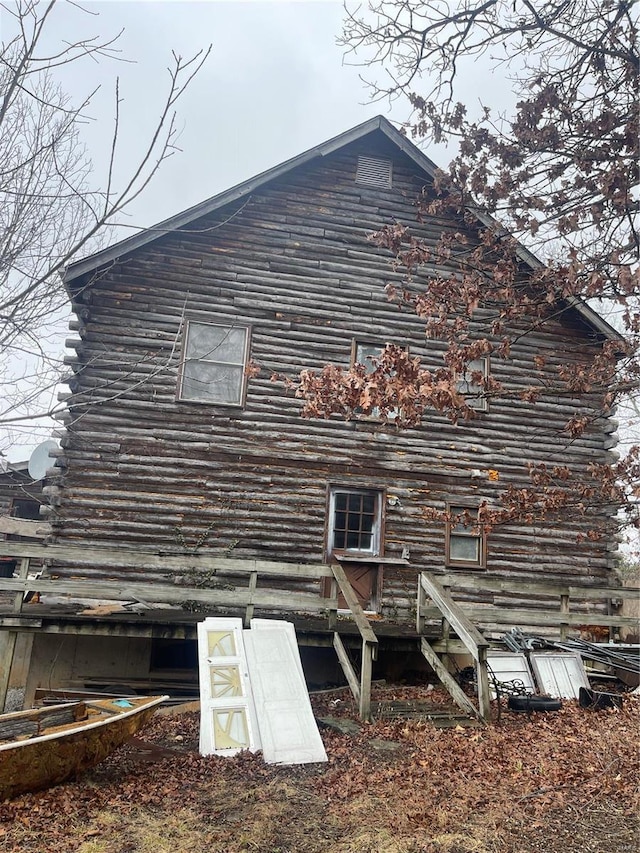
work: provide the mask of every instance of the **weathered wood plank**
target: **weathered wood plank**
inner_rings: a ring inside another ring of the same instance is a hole
[[[249,575],[254,572],[264,575],[286,577],[299,577],[317,579],[333,576],[329,565],[299,564],[259,560],[238,560],[221,557],[211,557],[202,552],[177,555],[147,552],[143,550],[111,549],[69,545],[42,545],[13,542],[3,543],[3,553],[8,556],[23,557],[32,557],[81,565],[86,564],[113,567],[121,566],[136,569],[195,572],[218,572],[230,575]]]
[[[90,599],[103,599],[122,602],[137,601],[178,605],[185,602],[194,601],[221,606],[246,606],[250,604],[282,610],[318,612],[337,608],[337,600],[306,593],[288,591],[285,597],[281,590],[257,589],[252,591],[247,587],[236,587],[217,589],[131,582],[71,580],[0,578],[0,590],[17,591],[36,591],[58,595],[67,595]]]
[[[43,538],[49,535],[52,529],[48,522],[22,519],[0,515],[0,534],[17,535],[38,538]]]
[[[498,625],[516,627],[523,625],[558,628],[563,624],[574,627],[594,625],[609,626],[626,626],[637,625],[637,618],[613,614],[609,615],[601,612],[578,612],[562,613],[559,608],[555,610],[532,608],[509,609],[491,606],[469,607],[461,604],[461,609],[467,618],[479,625]],[[434,609],[426,608],[422,615],[425,617],[434,615]]]
[[[364,639],[362,645],[359,711],[360,719],[364,721],[370,721],[371,717],[371,692],[372,666],[373,654],[377,647],[377,644],[373,645]]]
[[[419,582],[423,587],[426,593],[434,602],[451,627],[464,643],[476,661],[479,661],[480,649],[487,648],[489,644],[471,622],[467,613],[460,607],[434,578],[423,572],[420,576]]]
[[[333,646],[338,656],[339,661],[356,702],[360,703],[360,685],[358,677],[352,665],[342,641],[338,633],[334,633],[333,638]]]
[[[442,663],[426,639],[421,638],[421,650],[428,663],[433,669],[438,678],[448,691],[454,701],[462,710],[476,718],[479,718],[479,713],[477,709],[463,691]]]
[[[533,582],[514,577],[496,578],[484,574],[443,573],[436,576],[439,583],[454,589],[467,589],[485,592],[508,592],[516,594],[531,594],[537,596],[558,597],[558,604],[562,595],[567,595],[571,598],[585,599],[624,598],[640,598],[640,587],[582,586],[541,581]]]
[[[377,647],[378,641],[350,583],[342,567],[338,564],[333,564],[331,568],[351,613],[351,616],[355,622],[359,630],[364,642],[374,647]]]

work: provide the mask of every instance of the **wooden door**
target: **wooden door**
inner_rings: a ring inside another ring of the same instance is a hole
[[[366,611],[376,611],[378,602],[379,580],[379,567],[377,563],[355,563],[344,560],[341,564],[361,606]],[[324,578],[323,594],[328,597],[331,593],[331,578]],[[338,609],[349,609],[342,593],[338,590]]]

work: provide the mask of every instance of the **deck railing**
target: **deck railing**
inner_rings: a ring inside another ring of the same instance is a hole
[[[637,618],[622,615],[618,608],[624,599],[639,600],[640,588],[623,586],[589,586],[576,583],[557,583],[525,580],[481,573],[457,573],[427,575],[448,591],[467,617],[484,632],[498,633],[514,626],[558,634],[564,639],[571,631],[576,632],[580,629],[604,627],[615,631],[623,627],[639,627]],[[418,630],[423,634],[427,621],[441,618],[438,609],[427,605],[425,601],[419,601]]]
[[[614,611],[623,599],[640,600],[640,587],[604,587],[555,584],[498,577],[485,574],[456,573],[438,575],[422,572],[418,580],[417,609],[417,630],[420,635],[422,652],[456,702],[464,709],[487,720],[489,712],[489,690],[486,659],[489,643],[484,634],[503,633],[514,627],[551,632],[564,639],[571,630],[598,630],[602,625],[613,631],[625,626],[638,629],[637,617],[624,616]],[[474,660],[479,706],[478,712],[450,674],[438,655],[469,653]],[[434,635],[433,623],[440,624],[440,639],[428,643],[424,634]],[[518,606],[511,603],[525,601],[527,606]]]
[[[490,711],[487,654],[489,643],[477,629],[462,609],[452,598],[448,591],[433,576],[424,572],[419,575],[418,586],[417,617],[417,629],[421,637],[421,650],[429,663],[456,703],[465,711],[484,720],[488,719]],[[463,644],[465,649],[472,657],[475,665],[478,702],[478,710],[462,690],[438,656],[434,648],[424,636],[424,616],[427,597],[433,601],[442,621],[442,639],[447,640],[452,629]]]
[[[17,576],[0,577],[0,591],[14,592],[13,615],[0,616],[0,656],[0,709],[4,704],[18,630],[24,620],[21,615],[25,594],[32,592],[74,598],[150,604],[184,605],[194,602],[202,607],[244,609],[244,622],[248,626],[256,608],[290,614],[307,613],[327,617],[327,627],[334,632],[333,645],[364,720],[369,718],[372,663],[377,651],[377,639],[342,568],[323,564],[298,564],[258,560],[243,560],[211,556],[199,552],[183,554],[153,553],[139,549],[54,545],[4,540],[0,546],[2,556],[16,561],[19,566]],[[338,631],[338,587],[349,605],[343,617],[354,622],[362,639],[362,661],[360,679],[356,675]],[[34,577],[34,562],[54,565],[42,576]],[[329,596],[321,593],[324,579],[331,580]],[[161,580],[136,580],[135,575],[150,574]],[[56,564],[60,565],[65,577],[56,577]],[[296,586],[314,587],[311,591],[292,588]],[[19,532],[23,534],[35,528],[21,528]],[[283,580],[291,584],[291,588],[282,587]],[[130,571],[134,579],[123,578]],[[82,578],[83,569],[91,576]],[[110,570],[119,577],[109,578]],[[72,571],[81,577],[70,577]]]

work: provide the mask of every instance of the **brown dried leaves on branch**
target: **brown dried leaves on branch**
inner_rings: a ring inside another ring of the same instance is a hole
[[[505,0],[419,3],[414,0],[382,0],[348,9],[342,44],[371,79],[379,66],[383,73],[371,83],[374,96],[407,97],[410,112],[405,131],[416,139],[458,141],[458,153],[446,172],[441,172],[416,201],[416,227],[382,221],[372,240],[404,275],[405,285],[388,287],[388,297],[423,320],[427,341],[439,341],[424,365],[398,341],[373,360],[373,370],[335,366],[302,374],[298,389],[307,417],[372,415],[399,428],[416,426],[424,418],[443,413],[454,424],[474,418],[474,408],[459,392],[459,379],[476,359],[489,355],[497,370],[473,377],[474,392],[490,401],[515,399],[533,404],[554,399],[573,408],[558,439],[568,444],[588,434],[596,418],[609,415],[619,403],[638,412],[640,315],[638,200],[639,121],[637,23],[628,0],[551,0],[543,5]],[[633,525],[640,526],[634,492],[635,450],[608,471],[595,465],[582,482],[534,496],[535,484],[513,492],[512,518],[524,502],[530,516],[538,503],[544,514],[575,506],[584,496],[601,504],[603,512],[613,516],[618,502]],[[497,116],[486,106],[475,119],[455,97],[460,65],[481,58],[508,72],[519,99],[510,114]],[[605,310],[622,335],[619,341],[592,341],[591,353],[564,340],[560,358],[535,346],[546,326],[556,338],[577,300]],[[518,384],[511,369],[509,383],[499,381],[500,363],[522,357],[524,345],[529,365]],[[433,218],[444,231],[435,245],[420,240],[420,225]],[[540,264],[525,247],[537,250],[546,261]]]

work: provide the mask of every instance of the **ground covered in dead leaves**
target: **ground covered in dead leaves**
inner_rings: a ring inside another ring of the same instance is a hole
[[[436,729],[429,721],[389,720],[361,727],[355,735],[322,729],[329,763],[285,768],[264,765],[259,755],[243,754],[232,758],[198,756],[198,713],[157,716],[141,737],[77,781],[0,804],[0,849],[5,853],[241,853],[321,853],[593,853],[634,853],[639,850],[638,804],[640,700],[627,697],[622,710],[589,711],[566,702],[561,712],[528,716],[503,711],[500,721],[483,728]],[[353,705],[346,694],[324,694],[312,699],[318,716],[355,717]],[[378,699],[407,698],[407,689],[380,688]]]

